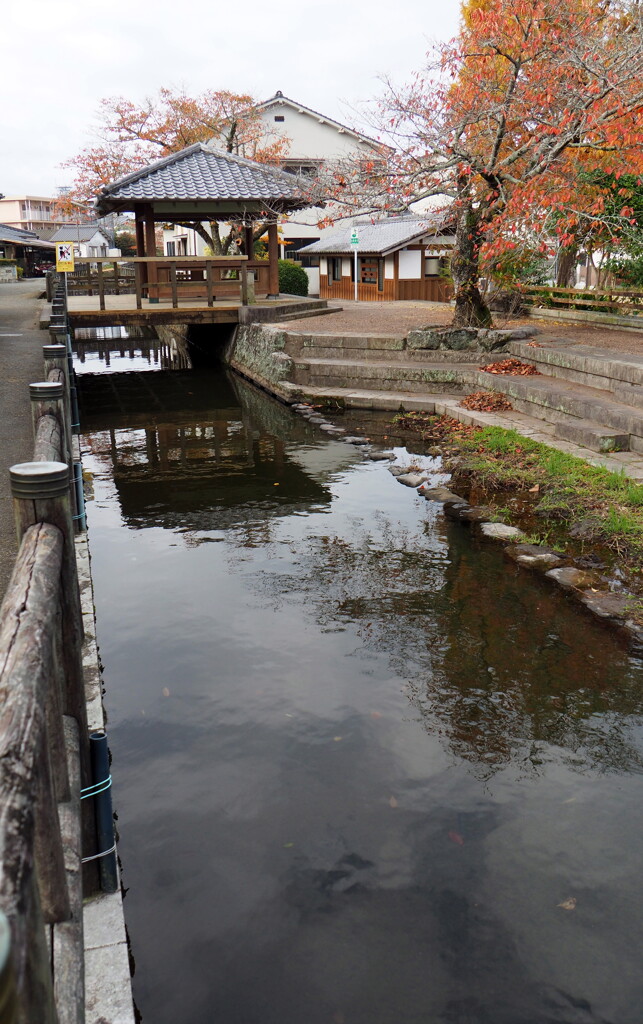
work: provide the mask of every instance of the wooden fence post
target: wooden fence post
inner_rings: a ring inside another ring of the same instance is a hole
[[[82,786],[89,786],[91,782],[88,733],[82,657],[83,627],[69,491],[69,467],[63,462],[33,462],[14,465],[10,469],[10,475],[18,544],[29,526],[39,522],[47,522],[57,526],[63,536],[62,593],[62,656],[65,687],[63,694],[63,712],[74,717],[79,724]]]
[[[55,380],[55,372],[62,373],[63,395],[63,422],[67,460],[71,470],[73,462],[73,456],[71,422],[71,411],[70,384],[68,372],[68,362],[66,345],[57,344],[43,346],[43,353],[45,369],[45,378]]]

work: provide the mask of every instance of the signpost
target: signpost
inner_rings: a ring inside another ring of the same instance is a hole
[[[354,297],[355,301],[358,301],[358,254],[359,238],[357,228],[353,226],[351,234],[350,242],[354,255]]]
[[[55,244],[56,268],[56,272],[74,272],[74,246],[73,242],[60,242]]]
[[[55,246],[56,271],[64,273],[65,291],[65,295],[67,298],[67,272],[73,272],[75,267],[74,254],[74,246],[73,242],[57,242]]]

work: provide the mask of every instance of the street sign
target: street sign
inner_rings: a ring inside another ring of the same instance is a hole
[[[350,242],[351,246],[359,246],[359,238],[357,228],[353,228],[351,233]]]
[[[56,271],[61,272],[74,272],[74,246],[73,242],[60,242],[55,244]]]

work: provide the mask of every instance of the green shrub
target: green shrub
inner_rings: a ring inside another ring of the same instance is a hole
[[[278,260],[279,272],[279,289],[280,293],[303,296],[308,296],[308,277],[304,269],[292,261],[288,260]]]

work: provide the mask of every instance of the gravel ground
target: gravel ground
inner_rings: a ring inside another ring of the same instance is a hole
[[[452,307],[439,303],[420,302],[360,303],[330,301],[329,306],[337,306],[342,310],[333,314],[288,321],[287,330],[321,335],[384,334],[404,336],[412,329],[428,324],[447,326],[452,318]],[[589,345],[617,352],[643,354],[643,330],[636,332],[550,320],[540,320],[535,317],[508,319],[504,317],[496,317],[495,326],[500,327],[528,325],[538,327],[541,341],[564,339],[571,345],[578,344]]]

